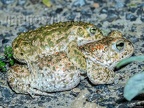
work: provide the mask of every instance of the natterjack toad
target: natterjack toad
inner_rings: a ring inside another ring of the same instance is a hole
[[[107,36],[103,36],[102,32],[94,25],[92,24],[81,22],[60,22],[55,24],[44,27],[39,28],[35,30],[20,34],[12,43],[13,53],[14,58],[22,64],[16,64],[9,69],[8,74],[8,80],[9,84],[16,93],[23,93],[33,95],[37,94],[40,95],[46,95],[50,92],[69,90],[73,88],[79,84],[82,74],[87,75],[90,81],[94,84],[108,84],[113,82],[114,76],[113,68],[119,61],[132,55],[134,49],[132,43],[128,40],[122,37],[121,33],[117,31],[113,31]]]

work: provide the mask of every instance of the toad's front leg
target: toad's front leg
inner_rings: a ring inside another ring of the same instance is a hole
[[[87,61],[87,75],[90,81],[94,84],[108,84],[113,83],[114,79],[114,71],[110,69],[107,67],[101,65],[97,63],[92,62],[94,61],[88,60]]]

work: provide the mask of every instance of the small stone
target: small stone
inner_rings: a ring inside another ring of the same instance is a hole
[[[124,7],[124,3],[120,0],[115,0],[116,3],[115,8],[123,8]]]
[[[16,1],[14,0],[2,0],[0,1],[4,4],[12,4]]]
[[[77,93],[78,91],[78,94],[81,90],[78,88],[74,88],[72,91]]]
[[[12,95],[9,89],[5,88],[2,90],[2,95],[4,98],[4,99],[6,102],[11,100]]]
[[[102,8],[100,12],[102,14],[107,14],[108,12],[108,8],[106,7],[104,8]]]
[[[111,104],[109,104],[108,103],[107,108],[115,108],[115,105]],[[125,108],[124,106],[123,108]]]
[[[124,25],[121,25],[117,24],[119,25],[115,24],[117,25],[112,25],[112,27],[119,30],[124,28]]]
[[[118,19],[119,18],[118,15],[114,14],[109,14],[107,15],[107,19],[110,23],[111,22]]]
[[[100,8],[101,7],[104,6],[102,5],[108,2],[105,0],[93,0],[94,3],[98,3]]]
[[[49,98],[48,96],[46,99],[47,102],[50,102],[51,100],[50,96]]]
[[[95,10],[95,7],[90,7],[90,8],[92,11]]]
[[[8,43],[9,41],[9,39],[3,39],[2,42],[2,44]]]
[[[122,9],[119,13],[120,16],[125,16],[125,11],[123,10]]]
[[[18,30],[21,34],[21,32],[25,32],[29,30],[25,28],[27,27],[22,26],[18,28]]]
[[[95,3],[94,2],[93,7],[98,8],[99,7],[99,3]]]
[[[57,8],[56,11],[56,13],[60,13],[64,10],[61,8]]]
[[[95,100],[100,97],[99,96],[98,94],[93,94],[93,95],[88,97],[87,100],[88,101],[90,102]]]
[[[2,47],[2,43],[3,37],[1,36],[4,36],[0,34],[0,47]]]
[[[43,103],[45,103],[43,101],[39,101],[38,104],[39,107],[43,107]]]
[[[136,30],[136,26],[132,26],[131,29],[132,32],[135,32]]]
[[[4,36],[5,37],[9,37],[14,35],[8,32],[6,32]]]
[[[75,6],[76,6],[80,7],[85,5],[86,3],[86,1],[84,0],[75,0],[73,4]]]
[[[140,19],[141,19],[142,22],[144,22],[144,15],[142,15]]]
[[[33,14],[33,12],[29,10],[30,11],[27,10],[25,10],[21,13],[23,13],[23,15],[27,16],[25,15],[29,15]]]
[[[124,104],[120,105],[116,108],[127,108],[129,107],[125,104],[126,105],[122,105]]]
[[[30,3],[36,4],[40,2],[42,0],[29,0],[32,2]]]
[[[82,16],[85,16],[89,18],[91,17],[91,12],[86,10],[82,10],[81,13]]]
[[[28,0],[18,0],[18,4],[20,5],[24,5],[27,1]]]
[[[125,0],[125,4],[129,4],[131,1],[132,0]]]
[[[133,13],[135,13],[137,9],[136,7],[132,7],[134,8],[130,8],[127,10]]]
[[[52,108],[52,106],[48,106],[48,108]]]
[[[127,13],[126,16],[126,20],[134,21],[138,18],[136,16],[130,13]]]
[[[144,12],[143,7],[142,9],[141,7],[137,9],[137,12],[136,12],[138,16],[142,15]]]
[[[71,14],[66,18],[69,20],[74,20],[76,15],[72,14]]]

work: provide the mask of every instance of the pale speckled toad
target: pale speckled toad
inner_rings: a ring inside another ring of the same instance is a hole
[[[122,37],[122,34],[118,31],[113,31],[107,36],[103,36],[102,32],[94,25],[92,24],[81,22],[59,22],[61,23],[56,23],[48,26],[39,28],[35,30],[24,33],[22,33],[13,41],[12,46],[15,59],[22,63],[20,64],[16,64],[9,69],[8,74],[8,82],[12,89],[17,93],[23,93],[33,95],[46,95],[50,92],[62,91],[71,89],[78,85],[81,79],[81,75],[85,74],[93,84],[108,84],[113,82],[114,76],[113,68],[119,61],[132,55],[134,49],[132,43],[126,39]]]

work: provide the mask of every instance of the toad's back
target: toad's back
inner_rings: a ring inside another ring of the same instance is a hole
[[[22,62],[24,62],[27,60],[37,60],[34,58],[38,55],[48,55],[64,50],[69,43],[70,42],[73,40],[76,40],[78,44],[82,43],[82,41],[99,40],[103,37],[102,36],[101,31],[97,28],[96,36],[95,34],[90,34],[89,32],[89,28],[94,27],[96,27],[93,25],[88,23],[80,22],[59,22],[61,23],[56,23],[51,25],[39,28],[35,30],[24,33],[21,33],[13,42],[12,46],[14,54],[14,57],[18,60]]]

